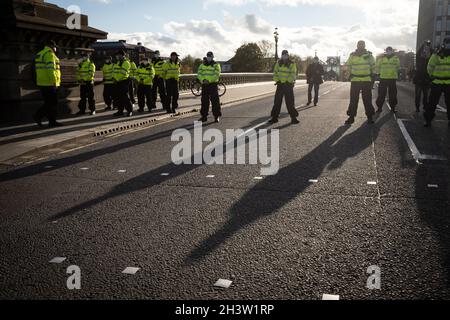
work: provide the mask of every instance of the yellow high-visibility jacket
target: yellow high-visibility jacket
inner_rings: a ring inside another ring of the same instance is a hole
[[[84,61],[78,65],[77,74],[77,81],[82,82],[89,82],[93,83],[96,69],[95,64],[88,59],[88,60]]]
[[[429,61],[428,66],[428,73],[432,79],[434,84],[450,84],[450,56],[444,57],[437,54],[433,54]]]
[[[286,64],[280,61],[275,65],[273,78],[275,82],[280,83],[288,83],[292,84],[296,81],[297,77],[297,67],[296,63],[292,62],[290,62]]]
[[[110,63],[112,64],[105,64],[102,69],[103,76],[103,80],[105,84],[114,84],[113,75],[114,64]]]
[[[167,61],[163,66],[163,68],[166,80],[173,79],[179,81],[181,71],[181,67],[180,62],[174,63],[171,61]]]
[[[152,63],[153,66],[155,71],[155,76],[158,77],[165,79],[165,73],[164,66],[165,62],[164,60],[160,58],[160,59],[153,60]]]
[[[389,56],[384,56],[377,59],[376,68],[376,72],[379,76],[380,74],[380,79],[392,80],[393,79],[398,79],[399,73],[401,67],[400,60],[397,56],[387,57]]]
[[[130,75],[130,70],[131,66],[130,61],[126,59],[122,61],[118,61],[114,66],[113,71],[113,79],[118,82],[123,81],[129,79]]]
[[[137,70],[137,74],[136,79],[138,83],[143,85],[152,86],[153,84],[153,80],[155,76],[155,72],[154,68],[151,64],[147,66],[141,64],[138,68]]]
[[[36,77],[37,81],[37,86],[54,86],[59,87],[61,84],[61,80],[60,61],[51,48],[47,46],[37,54],[35,58]]]
[[[206,80],[210,83],[214,84],[219,82],[220,78],[221,71],[221,67],[219,63],[214,62],[210,64],[201,64],[199,67],[197,76],[198,80],[202,83]]]
[[[137,74],[137,67],[135,62],[131,61],[130,64],[130,78],[136,78]]]
[[[351,54],[346,64],[348,66],[351,77],[351,82],[371,82],[373,74],[375,74],[376,63],[372,54],[368,51],[361,55],[354,53]]]

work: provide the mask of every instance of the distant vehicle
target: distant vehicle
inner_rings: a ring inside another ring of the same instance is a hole
[[[337,81],[338,79],[338,74],[334,71],[330,71],[326,73],[325,72],[324,79],[326,81]]]

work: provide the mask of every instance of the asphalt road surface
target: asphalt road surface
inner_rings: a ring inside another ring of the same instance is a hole
[[[0,274],[1,280],[0,299],[321,299],[323,294],[339,295],[341,299],[450,299],[450,195],[449,184],[450,134],[445,113],[440,112],[432,129],[423,128],[421,115],[416,115],[411,88],[402,84],[399,93],[399,113],[394,117],[387,105],[373,126],[368,125],[361,104],[356,124],[344,127],[349,94],[349,83],[326,83],[321,90],[322,96],[318,107],[305,107],[306,88],[296,89],[296,104],[299,108],[301,124],[293,127],[287,114],[274,126],[266,125],[274,98],[265,98],[224,109],[224,118],[220,124],[208,123],[204,129],[230,129],[271,128],[280,130],[280,169],[277,175],[256,179],[260,174],[261,165],[173,165],[170,152],[176,143],[171,141],[172,132],[179,127],[193,131],[194,117],[181,119],[113,138],[24,167],[2,167],[0,177]],[[74,265],[81,269],[81,290],[67,290],[67,268]],[[381,268],[381,290],[367,289],[368,270],[372,265]],[[230,288],[221,290],[213,286],[219,278],[233,281]],[[140,268],[135,274],[123,274],[126,267]],[[56,257],[66,258],[62,263],[49,263]]]

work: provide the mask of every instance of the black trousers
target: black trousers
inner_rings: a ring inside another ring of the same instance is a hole
[[[129,79],[121,81],[120,81],[116,83],[115,87],[116,93],[117,107],[119,112],[124,112],[125,108],[126,109],[128,113],[133,111],[133,107],[129,96]]]
[[[319,100],[319,94],[320,84],[316,83],[310,83],[308,89],[308,103],[311,103],[312,101],[312,91],[314,88],[314,104],[317,104]]]
[[[291,118],[298,118],[299,114],[295,107],[295,103],[294,90],[293,85],[289,83],[285,83],[283,84],[278,84],[277,87],[274,104],[271,115],[273,119],[278,119],[280,114],[283,100],[285,98],[287,108]]]
[[[104,101],[107,107],[111,107],[113,102],[114,90],[114,84],[104,84],[104,88],[103,95]]]
[[[429,97],[430,86],[428,85],[417,85],[416,83],[415,88],[415,100],[416,110],[420,110],[421,103],[421,99],[424,107],[425,111],[428,105]]]
[[[425,110],[425,117],[426,121],[431,122],[435,118],[437,106],[439,104],[442,94],[444,94],[445,102],[447,109],[447,114],[449,121],[450,119],[450,85],[442,84],[432,84],[429,99],[429,103]]]
[[[128,89],[128,94],[130,98],[131,103],[134,104],[136,103],[135,92],[135,80],[130,78],[129,81],[130,83]]]
[[[397,93],[398,95],[397,84],[397,80],[395,79],[381,79],[379,84],[379,88],[378,97],[376,103],[379,109],[383,109],[382,108],[385,102],[388,92],[389,90],[389,103],[393,109],[394,108],[398,105]]]
[[[202,86],[201,109],[201,113],[202,117],[207,117],[209,113],[209,107],[211,102],[212,107],[212,111],[215,118],[222,117],[220,101],[218,90],[218,83],[211,83],[209,84],[203,84]]]
[[[48,119],[50,124],[55,124],[57,115],[58,97],[58,91],[57,87],[39,87],[42,97],[44,101],[43,105],[38,109],[35,115],[37,118],[41,119],[45,117]]]
[[[170,79],[166,80],[167,100],[168,108],[172,107],[173,110],[176,110],[178,108],[179,90],[179,85],[177,80],[175,79]]]
[[[80,98],[81,98],[78,106],[80,111],[85,112],[86,108],[87,102],[89,103],[89,108],[91,112],[94,112],[96,109],[94,95],[94,85],[91,83],[85,83],[81,85],[80,86]]]
[[[372,82],[351,82],[350,103],[349,108],[347,114],[352,117],[356,117],[358,108],[359,102],[360,93],[362,93],[362,97],[367,117],[371,117],[375,114],[375,110],[372,101]]]
[[[160,77],[155,77],[154,80],[152,90],[152,109],[156,109],[156,103],[158,94],[158,92],[164,109],[168,110],[167,97],[167,96],[164,79]]]
[[[139,84],[137,89],[138,101],[139,110],[143,111],[145,108],[146,104],[150,112],[152,109],[152,86],[150,85]]]

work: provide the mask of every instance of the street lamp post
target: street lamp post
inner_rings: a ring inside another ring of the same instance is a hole
[[[275,28],[274,36],[275,40],[275,59],[277,62],[279,58],[278,53],[278,45],[279,37],[278,28]]]

